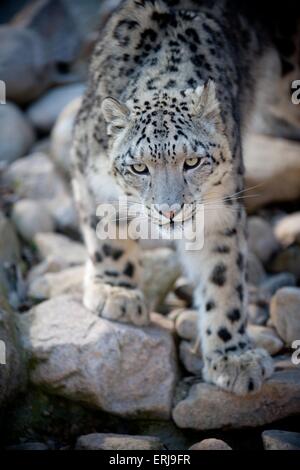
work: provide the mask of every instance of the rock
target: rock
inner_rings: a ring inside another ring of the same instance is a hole
[[[0,56],[0,78],[5,82],[7,99],[22,104],[28,103],[39,96],[49,85],[54,68],[51,62],[46,45],[42,38],[35,32],[29,29],[21,29],[17,27],[7,26],[0,26],[0,41],[1,45]],[[18,138],[17,132],[14,132],[14,139]]]
[[[0,211],[0,231],[1,235],[0,240],[0,266],[6,263],[18,263],[20,260],[20,246],[17,235],[16,236],[15,230],[13,226],[7,217]]]
[[[36,234],[42,232],[50,232],[54,231],[54,222],[51,214],[46,205],[42,202],[26,199],[22,199],[15,203],[12,212],[12,219],[20,235],[27,241],[31,242]]]
[[[164,449],[164,447],[158,438],[149,436],[136,436],[115,434],[96,433],[78,437],[76,444],[76,450],[160,450]]]
[[[283,250],[277,254],[268,267],[271,272],[275,273],[279,273],[284,271],[291,273],[295,277],[297,281],[300,281],[300,245],[291,245]]]
[[[276,275],[270,276],[261,283],[261,291],[265,292],[267,296],[271,297],[275,294],[277,290],[283,287],[294,287],[296,284],[296,280],[294,275],[288,272],[283,272]]]
[[[189,450],[232,450],[232,448],[225,442],[219,439],[211,438],[209,438],[195,444],[190,447]]]
[[[41,276],[35,276],[33,280],[29,284],[28,295],[32,298],[41,300],[50,298],[65,294],[82,294],[83,287],[84,267],[82,266],[76,266],[57,272],[53,272],[47,273]]]
[[[12,400],[18,392],[22,392],[24,388],[26,380],[26,371],[22,349],[21,350],[19,335],[17,327],[17,316],[11,309],[4,298],[0,294],[0,403],[1,409],[10,400]]]
[[[283,342],[276,333],[274,329],[267,327],[256,325],[247,325],[247,332],[254,345],[259,348],[263,348],[267,350],[270,355],[274,355],[280,352],[284,346]]]
[[[13,226],[7,217],[0,211],[0,290],[0,296],[3,295],[9,302],[13,306],[17,307],[21,288],[20,283],[20,273],[19,264],[21,260],[21,254],[19,241]]]
[[[17,161],[8,167],[4,174],[4,180],[14,191],[20,198],[26,198],[36,200],[48,200],[56,198],[66,194],[67,190],[63,180],[56,171],[53,163],[47,155],[41,153],[37,153],[28,156]]]
[[[143,272],[142,285],[145,296],[150,306],[150,310],[154,310],[162,302],[167,294],[172,288],[176,280],[180,275],[181,269],[177,254],[171,248],[158,248],[145,251],[142,259],[143,267]]]
[[[1,124],[0,129],[0,165],[8,164],[21,157],[28,151],[34,140],[34,131],[24,115],[18,107],[11,103],[7,103],[4,105],[0,105],[0,120]]]
[[[28,450],[29,451],[42,451],[49,450],[47,445],[43,444],[45,443],[37,442],[25,442],[27,443],[18,444],[7,447],[6,451],[7,450],[11,450],[24,451]]]
[[[64,194],[51,200],[47,204],[48,208],[52,215],[54,219],[56,225],[59,230],[66,231],[71,230],[72,232],[78,234],[79,230],[79,224],[77,211],[75,205],[74,200],[70,194]]]
[[[195,310],[182,310],[176,318],[175,326],[177,333],[181,338],[189,340],[195,340],[197,337],[198,327],[199,313]]]
[[[295,200],[300,197],[300,184],[299,186],[300,172],[299,144],[293,141],[259,135],[251,135],[245,142],[244,160],[246,170],[245,181],[246,179],[247,196],[245,203],[248,211],[252,212],[256,209],[270,203]]]
[[[276,224],[274,230],[275,235],[282,244],[287,246],[293,243],[300,243],[300,212],[296,212],[282,217]]]
[[[65,236],[60,234],[54,233],[40,233],[35,236],[34,241],[37,247],[39,254],[42,259],[46,259],[50,258],[53,262],[54,259],[63,260],[63,265],[66,266],[66,265],[71,266],[80,265],[84,264],[87,258],[87,254],[86,249],[83,244],[76,242]]]
[[[76,22],[74,17],[62,0],[57,0],[54,2],[51,0],[43,0],[26,6],[17,13],[11,21],[11,24],[24,29],[29,29],[37,33],[39,37],[43,39],[47,46],[47,51],[51,59],[51,63],[57,65],[58,71],[61,64],[66,67],[74,61],[80,52],[81,40],[80,34],[76,26]],[[51,28],[49,28],[48,18],[51,18]],[[55,76],[56,80],[60,77]],[[61,47],[62,43],[64,47]]]
[[[266,277],[266,274],[263,266],[262,263],[258,257],[253,253],[249,251],[248,254],[247,258],[248,280],[249,283],[254,285],[258,285],[262,282],[263,282]]]
[[[46,132],[50,131],[62,110],[74,99],[82,96],[84,92],[85,86],[82,84],[71,84],[68,85],[57,87],[50,90],[37,101],[35,102],[28,108],[27,115],[33,126],[40,131]]]
[[[262,438],[265,451],[266,450],[300,450],[300,433],[291,432],[279,430],[267,430],[262,433]]]
[[[187,308],[191,307],[193,302],[193,286],[189,283],[187,279],[181,277],[176,281],[175,285],[174,290],[175,295],[181,300],[185,302]]]
[[[179,347],[179,356],[182,363],[187,371],[191,373],[196,375],[200,375],[202,371],[203,366],[203,362],[201,359],[200,345],[196,345],[195,342],[185,341],[187,340],[181,340]]]
[[[247,427],[255,427],[264,425],[286,417],[298,414],[300,411],[300,369],[294,366],[292,368],[275,372],[271,378],[266,381],[259,393],[252,395],[241,397],[224,391],[211,384],[202,382],[192,385],[187,394],[186,398],[178,402],[173,411],[173,418],[177,426],[181,428],[188,428],[200,430],[219,429],[235,429]]]
[[[68,176],[70,176],[70,172],[71,160],[70,151],[72,143],[72,132],[75,118],[81,103],[81,96],[71,101],[61,112],[55,124],[51,134],[51,156],[58,168],[64,172]]]
[[[32,383],[53,393],[120,416],[169,419],[175,381],[177,376],[173,336],[167,329],[156,326],[154,322],[150,327],[141,328],[110,321],[97,317],[85,309],[76,299],[69,296],[61,296],[42,303],[20,318],[22,335],[24,346],[31,360],[30,378]]]
[[[249,248],[259,259],[262,263],[266,263],[270,259],[271,255],[279,249],[279,245],[277,241],[273,232],[273,229],[269,223],[263,219],[257,216],[253,216],[248,218],[248,240]]]
[[[247,317],[249,324],[254,325],[259,325],[263,326],[264,325],[268,322],[269,316],[269,312],[266,306],[262,306],[255,304],[249,304],[247,309],[248,313]]]
[[[294,340],[300,339],[300,289],[293,287],[284,287],[286,288],[279,289],[273,297],[271,301],[270,310],[272,324],[274,325],[278,333],[289,348]]]

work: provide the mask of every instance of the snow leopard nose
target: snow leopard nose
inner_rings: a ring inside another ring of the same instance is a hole
[[[167,218],[172,219],[174,218],[176,214],[175,211],[159,211]]]
[[[163,205],[156,205],[156,210],[160,213],[158,214],[162,215],[168,219],[172,220],[180,211],[181,210],[181,206],[179,204],[173,205],[171,207],[165,204],[161,204]]]

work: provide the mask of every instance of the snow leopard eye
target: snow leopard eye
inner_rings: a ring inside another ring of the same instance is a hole
[[[141,175],[144,175],[149,173],[148,167],[144,164],[133,164],[135,165],[131,165],[131,167],[134,173]]]
[[[195,168],[200,164],[201,160],[201,159],[196,157],[192,157],[185,160],[184,165],[184,170],[187,170]]]

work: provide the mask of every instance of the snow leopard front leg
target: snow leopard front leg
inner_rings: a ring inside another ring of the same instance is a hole
[[[245,222],[245,216],[243,208],[236,204],[235,207],[226,207],[226,202],[220,210],[215,209],[213,216],[210,210],[204,222],[204,247],[197,251],[186,251],[182,248],[182,259],[188,273],[192,279],[195,286],[195,303],[199,313],[199,338],[204,362],[203,377],[206,381],[211,382],[226,390],[242,395],[259,390],[264,379],[270,376],[272,372],[272,362],[267,352],[262,349],[253,349],[245,330],[246,326],[247,293],[246,279],[247,249],[244,226]],[[185,247],[183,242],[181,248]]]
[[[139,325],[147,325],[149,321],[149,314],[142,291],[140,290],[139,281],[141,277],[140,248],[138,242],[133,240],[101,240],[97,237],[96,226],[98,222],[95,205],[84,176],[76,170],[73,180],[73,189],[79,212],[82,233],[88,253],[88,258],[85,269],[83,302],[86,307],[97,315],[110,320]],[[103,194],[103,203],[106,198]]]

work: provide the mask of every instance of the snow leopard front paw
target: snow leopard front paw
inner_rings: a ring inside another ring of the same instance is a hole
[[[133,324],[139,326],[144,326],[149,324],[150,320],[149,313],[144,298],[143,293],[138,289],[131,289],[117,286],[113,286],[103,283],[87,287],[85,290],[83,302],[86,308],[87,308],[103,318],[114,321]]]
[[[272,359],[266,351],[262,349],[250,349],[243,352],[218,356],[213,357],[210,361],[206,362],[203,371],[203,376],[206,381],[211,382],[223,389],[239,395],[253,394],[259,391],[262,385],[264,380],[272,375],[273,369]]]

